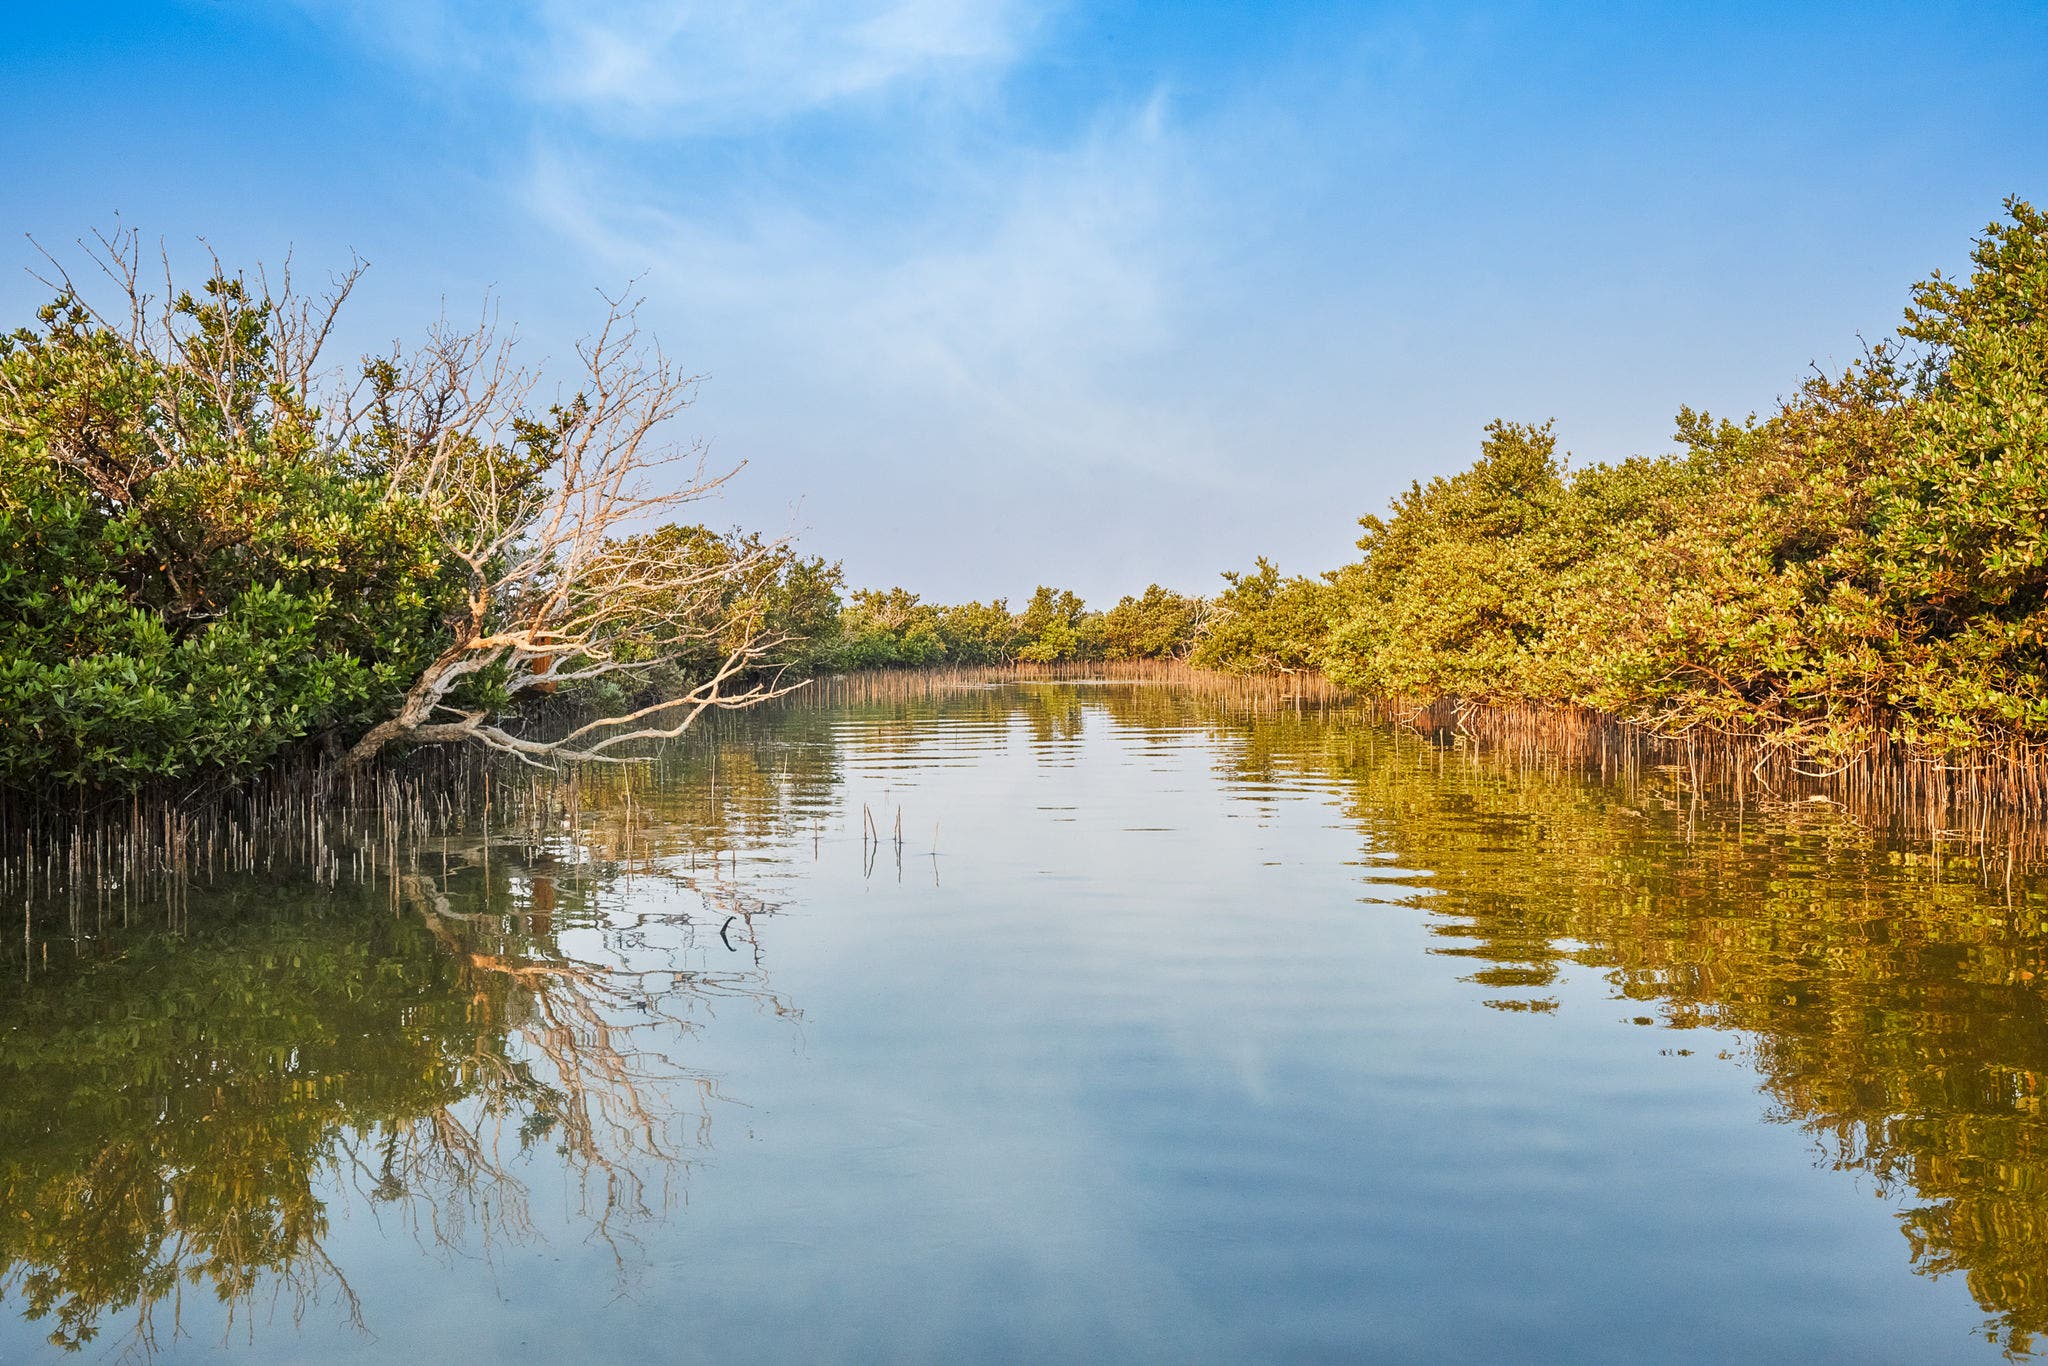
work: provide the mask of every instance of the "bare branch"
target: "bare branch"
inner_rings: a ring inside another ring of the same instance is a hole
[[[447,532],[446,556],[468,580],[466,612],[445,650],[423,670],[393,716],[364,734],[344,762],[365,765],[393,743],[473,743],[535,763],[621,759],[628,743],[673,738],[709,709],[745,707],[790,691],[778,682],[750,681],[775,643],[758,619],[726,609],[733,587],[749,583],[781,549],[781,543],[749,544],[709,560],[687,540],[639,536],[717,492],[738,469],[713,470],[702,443],[672,441],[667,427],[693,401],[699,379],[679,369],[639,330],[637,297],[612,295],[598,329],[577,346],[578,384],[536,417],[529,404],[537,376],[514,364],[513,338],[500,334],[493,309],[468,333],[438,327],[422,350],[388,361],[346,407],[352,421],[391,452],[391,496],[423,501]],[[614,676],[648,678],[688,647],[722,641],[722,662],[686,692],[545,740],[513,734],[486,714],[450,706],[449,699],[469,677],[494,669],[511,697]]]

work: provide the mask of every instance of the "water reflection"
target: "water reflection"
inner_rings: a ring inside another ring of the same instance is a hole
[[[1770,1119],[1797,1124],[1813,1137],[1822,1164],[1868,1177],[1877,1196],[1905,1204],[1899,1219],[1914,1270],[1934,1276],[1960,1272],[1988,1317],[1984,1334],[2014,1356],[2032,1354],[2048,1334],[2048,1008],[2048,943],[2038,880],[2007,888],[2000,870],[1962,852],[1901,845],[1816,802],[1743,807],[1693,802],[1678,774],[1653,772],[1635,786],[1608,785],[1541,765],[1519,768],[1388,729],[1277,713],[1248,718],[1136,690],[1105,693],[1103,707],[1121,725],[1165,731],[1194,714],[1222,738],[1225,778],[1246,794],[1305,780],[1328,784],[1374,860],[1425,874],[1375,878],[1378,892],[1433,917],[1438,955],[1467,963],[1482,1006],[1543,1014],[1559,1008],[1546,989],[1573,963],[1604,972],[1625,1020],[1673,1030],[1722,1029],[1759,1073]]]
[[[838,942],[897,934],[836,997],[838,1087],[879,1111],[889,1157],[829,1147],[850,1121],[800,1128],[819,1073],[788,1068],[790,1180],[812,1171],[865,1239],[894,1224],[929,1232],[936,1262],[971,1269],[972,1236],[1018,1216],[982,1191],[981,1158],[1009,1111],[973,1135],[960,1225],[929,1192],[945,1119],[1008,1088],[1062,1116],[1060,1132],[1015,1131],[1016,1159],[1071,1138],[1080,1157],[1058,1175],[1135,1170],[1125,1224],[1163,1209],[1159,1284],[1206,1290],[1199,1248],[1269,1238],[1218,1277],[1311,1263],[1295,1322],[1316,1325],[1369,1259],[1352,1235],[1389,1224],[1317,1220],[1347,1199],[1430,1226],[1454,1167],[1373,1185],[1353,1167],[1291,1170],[1354,1151],[1250,1116],[1268,1086],[1202,1089],[1208,1037],[1159,1027],[1170,1007],[1225,1035],[1294,1025],[1298,1117],[1363,1133],[1388,1124],[1384,1097],[1456,1090],[1463,1052],[1607,1011],[1602,1030],[1670,1030],[1670,1051],[1755,1071],[1768,1120],[1800,1126],[1818,1158],[1899,1209],[1899,1266],[1965,1281],[1996,1347],[2025,1356],[2048,1336],[2048,1022],[2040,881],[2005,882],[1959,848],[1900,843],[1818,803],[1701,804],[1673,771],[1611,784],[1542,764],[1507,764],[1339,712],[1163,687],[1028,686],[811,706],[718,720],[654,771],[500,790],[494,834],[377,852],[359,884],[247,878],[200,893],[170,928],[67,915],[0,949],[0,1298],[66,1345],[160,1342],[286,1308],[378,1323],[339,1233],[370,1217],[440,1258],[477,1257],[536,1237],[596,1239],[627,1277],[676,1209],[726,1097],[701,1048],[720,1004],[741,1003],[795,1037],[797,1013],[768,977],[779,907],[809,898],[862,906]],[[1358,898],[1429,933],[1400,969],[1445,982],[1449,1012],[1421,1022],[1448,1040],[1406,1092],[1374,1088],[1327,1059],[1367,1069],[1352,1038],[1381,1010],[1434,1011],[1436,997],[1362,1002],[1324,944],[1267,942],[1351,913]],[[1207,814],[1220,824],[1336,823],[1337,855],[1255,884],[1219,862],[1248,848],[1186,827]],[[851,1283],[869,1247],[835,1243],[820,1199],[790,1195],[775,1258],[802,1242]],[[1189,894],[1210,876],[1291,900],[1270,913]],[[930,888],[944,915],[889,922],[881,901],[904,881]],[[1090,764],[1122,766],[1122,806],[1097,800]],[[949,1013],[914,985],[973,981]],[[1102,1115],[1107,1161],[1079,1143],[1082,1121]],[[825,954],[803,992],[853,976]],[[1000,880],[966,861],[1001,848],[1010,859]],[[568,1192],[567,1215],[533,1208],[541,1190]],[[836,932],[823,911],[801,923],[813,942]],[[1143,884],[1138,868],[1185,874],[1170,888]],[[1045,970],[1085,934],[1084,961]],[[1248,1114],[1186,1118],[1226,1099]]]
[[[685,1048],[716,1002],[740,998],[788,1015],[757,964],[759,901],[738,903],[710,876],[670,875],[708,910],[744,918],[754,954],[705,953],[703,924],[687,914],[625,915],[609,896],[623,869],[560,841],[417,849],[377,884],[322,891],[250,881],[211,890],[173,932],[151,926],[84,934],[12,973],[0,993],[0,1211],[0,1294],[68,1350],[111,1332],[148,1352],[179,1336],[195,1311],[223,1332],[281,1305],[296,1319],[321,1304],[361,1327],[364,1309],[329,1241],[340,1220],[364,1212],[437,1254],[490,1257],[493,1247],[534,1236],[529,1193],[538,1178],[563,1191],[580,1234],[613,1247],[624,1270],[640,1225],[664,1212],[722,1097],[715,1078],[691,1070]]]

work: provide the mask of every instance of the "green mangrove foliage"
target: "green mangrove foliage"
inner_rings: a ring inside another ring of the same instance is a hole
[[[216,278],[202,295],[179,295],[169,310],[181,326],[173,352],[155,355],[130,344],[68,296],[40,311],[39,325],[0,341],[0,715],[0,780],[9,785],[124,786],[203,771],[245,772],[297,738],[370,721],[431,654],[440,618],[460,605],[462,583],[430,549],[422,507],[383,496],[375,447],[320,442],[307,395],[284,382],[273,362],[267,308],[235,281]]]
[[[1013,613],[1005,599],[952,606],[928,603],[902,589],[854,591],[838,618],[836,639],[814,646],[807,662],[839,669],[1080,663],[1101,661],[1186,659],[1195,649],[1207,617],[1208,604],[1153,584],[1140,596],[1126,596],[1108,611],[1092,611],[1074,592],[1040,585],[1022,611]]]
[[[692,582],[668,590],[669,600],[647,618],[640,636],[619,649],[622,656],[644,665],[602,692],[642,705],[688,691],[697,680],[714,675],[735,652],[751,649],[756,675],[805,677],[824,668],[837,667],[842,578],[839,566],[744,530],[717,533],[705,527],[671,525],[622,540],[619,550],[624,561],[688,565]]]
[[[577,354],[583,370],[573,395],[544,409],[528,401],[538,381],[488,325],[467,335],[435,330],[419,348],[367,359],[337,380],[320,353],[359,271],[346,273],[326,299],[266,291],[218,269],[201,289],[157,301],[142,290],[135,237],[102,238],[96,260],[116,284],[117,305],[101,313],[67,280],[33,323],[0,340],[0,791],[45,796],[243,775],[293,749],[321,748],[361,765],[396,743],[474,742],[529,758],[602,752],[638,735],[673,733],[705,708],[741,706],[772,691],[773,668],[803,658],[787,642],[817,637],[837,614],[830,572],[772,542],[676,527],[631,537],[719,485],[696,449],[662,437],[694,388],[636,333],[631,302],[620,301]],[[520,704],[565,689],[595,711],[562,737],[538,739]]]
[[[1385,515],[1362,519],[1361,560],[1320,578],[1282,579],[1270,563],[1229,580],[1196,661],[1238,671],[1319,667],[1337,681],[1375,695],[1580,705],[1671,730],[1705,727],[1818,755],[1847,756],[1884,742],[1939,754],[2048,741],[2048,215],[2015,198],[1977,242],[1968,279],[1933,277],[1916,287],[1900,334],[1836,375],[1814,376],[1770,415],[1737,423],[1682,409],[1675,454],[1574,467],[1561,458],[1552,428],[1496,421],[1469,469],[1411,487]]]
[[[1277,566],[1260,556],[1254,572],[1225,572],[1226,589],[1215,601],[1213,614],[1193,653],[1193,662],[1200,666],[1242,673],[1294,672],[1315,667],[1328,627],[1330,589],[1327,579],[1298,576],[1283,579]]]

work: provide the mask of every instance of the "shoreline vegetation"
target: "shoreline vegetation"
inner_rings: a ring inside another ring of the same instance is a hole
[[[1795,755],[1736,736],[1669,736],[1583,709],[1462,703],[1419,706],[1356,695],[1318,673],[1225,673],[1172,659],[873,670],[817,676],[801,689],[783,689],[765,705],[805,709],[918,706],[949,695],[1015,686],[1154,688],[1203,707],[1213,725],[1232,731],[1299,717],[1349,738],[1368,733],[1432,750],[1440,769],[1577,784],[1619,817],[1675,819],[1684,827],[1824,807],[1938,870],[1972,865],[1972,880],[2013,903],[2048,860],[2048,824],[2003,802],[1967,772],[1893,753],[1882,761],[1822,773],[1805,768]],[[294,764],[274,764],[245,781],[183,792],[161,787],[65,807],[0,800],[0,897],[19,901],[34,918],[60,912],[75,924],[168,909],[175,924],[195,886],[289,869],[327,886],[398,884],[400,871],[450,840],[541,844],[558,828],[582,831],[585,813],[603,808],[614,814],[606,847],[628,851],[652,836],[633,822],[663,780],[645,764],[525,766],[481,748],[426,747],[376,769],[353,768],[318,753]],[[713,714],[696,728],[706,745],[729,743],[740,720]],[[662,760],[677,753],[658,740],[635,759]]]
[[[1737,422],[1681,409],[1675,454],[1574,464],[1549,424],[1491,423],[1472,467],[1412,488],[1362,524],[1359,560],[1318,576],[1287,576],[1263,557],[1209,599],[1155,585],[1097,612],[1070,591],[1042,585],[1026,603],[930,604],[904,588],[847,590],[840,567],[777,539],[682,520],[732,474],[668,435],[696,384],[639,333],[631,298],[615,298],[564,382],[546,389],[492,320],[341,367],[322,354],[360,265],[317,296],[219,266],[198,291],[148,291],[134,234],[97,238],[87,254],[109,285],[99,306],[52,258],[54,303],[0,343],[0,827],[30,863],[33,831],[72,827],[73,860],[155,829],[174,848],[216,808],[271,827],[263,793],[372,795],[414,825],[470,804],[490,765],[399,756],[457,747],[548,774],[640,756],[709,717],[804,689],[821,697],[1043,677],[1159,678],[1299,706],[1359,705],[1447,741],[1614,773],[1641,766],[1682,768],[1694,794],[1743,801],[1826,796],[1925,839],[2007,840],[2048,811],[2048,216],[2016,198],[1976,241],[1970,275],[1915,285],[1901,329],[1838,374],[1815,373],[1771,413]]]

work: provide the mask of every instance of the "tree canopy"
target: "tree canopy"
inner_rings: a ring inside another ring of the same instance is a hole
[[[1933,276],[1915,288],[1900,333],[1837,374],[1815,373],[1767,416],[1735,422],[1681,409],[1673,454],[1575,466],[1559,454],[1551,425],[1492,423],[1470,468],[1411,488],[1385,515],[1362,519],[1361,559],[1319,579],[1283,580],[1267,561],[1229,583],[1195,659],[1223,669],[1321,668],[1336,681],[1379,696],[1582,705],[1672,732],[1704,727],[1822,756],[1850,757],[1880,738],[1933,754],[2048,741],[2048,215],[2015,198],[1978,241],[1967,280]]]

